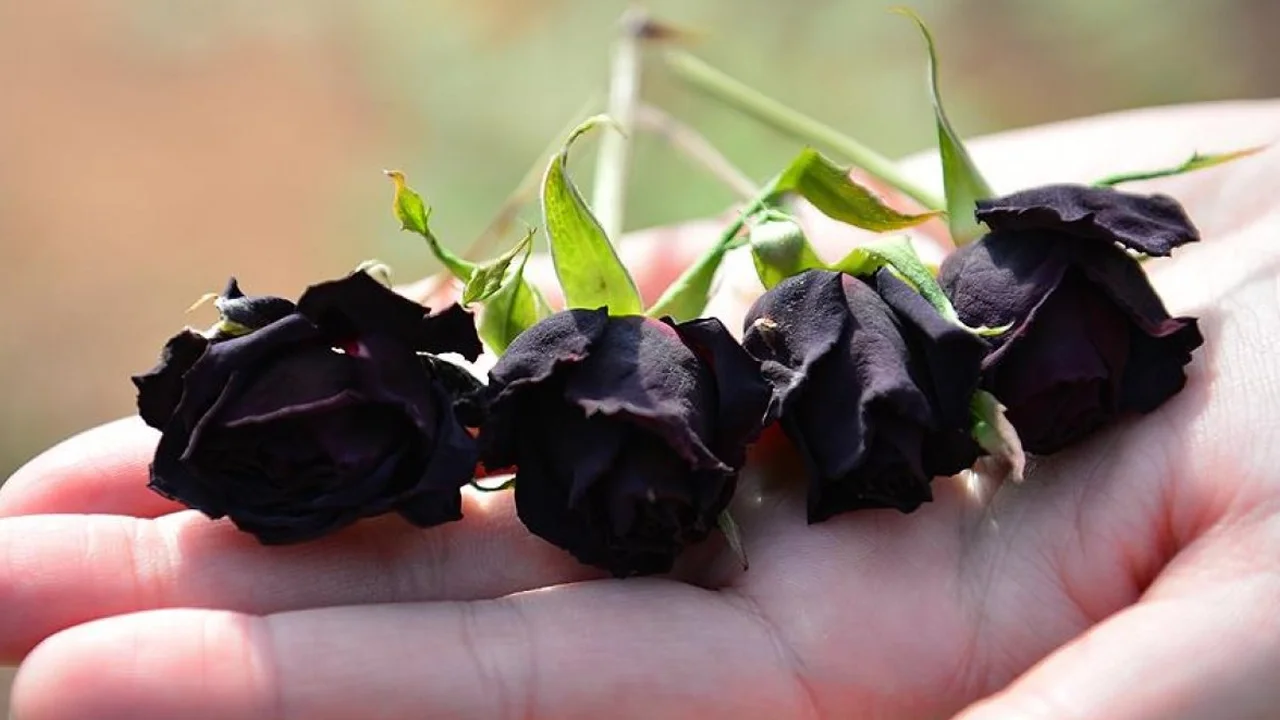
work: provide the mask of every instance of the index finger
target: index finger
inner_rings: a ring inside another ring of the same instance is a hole
[[[156,517],[182,509],[180,505],[157,494],[148,488],[148,469],[159,434],[136,417],[128,417],[85,431],[62,442],[31,460],[0,486],[0,517],[52,513],[98,513],[128,515],[138,517]]]

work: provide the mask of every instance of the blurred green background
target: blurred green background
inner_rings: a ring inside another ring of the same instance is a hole
[[[59,438],[132,411],[129,374],[150,367],[164,338],[187,322],[206,323],[208,317],[183,315],[188,304],[235,272],[250,291],[295,295],[305,283],[342,273],[372,255],[390,262],[404,281],[434,269],[423,247],[396,229],[383,167],[402,167],[436,210],[432,223],[446,241],[463,246],[481,230],[527,168],[572,114],[607,82],[607,51],[623,2],[599,0],[220,0],[0,0],[0,376],[6,379],[0,431],[0,479]],[[1280,3],[1272,0],[919,0],[913,4],[935,29],[943,61],[943,82],[953,121],[968,135],[1143,105],[1280,94],[1280,66],[1272,37],[1280,22]],[[769,94],[895,156],[926,147],[933,140],[918,39],[911,25],[877,0],[655,0],[647,5],[658,16],[704,33],[694,52]],[[637,139],[627,225],[633,228],[720,212],[734,197],[655,139]],[[645,80],[644,96],[703,131],[752,177],[764,180],[797,149],[797,145],[680,86],[653,67]],[[579,162],[578,180],[589,183],[589,163]]]

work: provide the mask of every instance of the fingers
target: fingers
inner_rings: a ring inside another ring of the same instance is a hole
[[[1119,720],[1191,720],[1197,718],[1272,718],[1280,704],[1280,640],[1275,611],[1280,599],[1280,572],[1272,560],[1280,549],[1280,516],[1254,522],[1247,531],[1206,536],[1170,565],[1140,603],[1122,611],[1049,656],[1004,691],[968,710],[959,720],[991,720],[1014,717],[1029,720],[1069,720],[1104,717]]]
[[[770,718],[802,716],[807,702],[785,658],[759,623],[713,593],[665,581],[630,580],[583,583],[485,602],[387,605],[322,609],[260,618],[225,612],[178,610],[143,613],[82,625],[52,638],[35,651],[18,674],[13,699],[15,713],[26,720],[96,717],[165,717],[239,719],[455,717],[459,718],[682,717]]]
[[[294,546],[264,547],[226,522],[212,522],[193,510],[152,520],[115,516],[32,516],[0,520],[0,662],[18,659],[44,638],[72,625],[104,617],[158,608],[185,607],[221,608],[259,614],[334,605],[488,598],[548,585],[597,577],[601,574],[576,562],[570,555],[529,534],[516,518],[510,494],[466,494],[463,520],[422,531],[392,516],[368,521],[316,542]]]
[[[36,457],[20,469],[0,487],[0,517],[55,513],[100,513],[126,515],[137,517],[155,517],[181,509],[180,505],[164,498],[147,488],[149,464],[159,435],[135,416],[106,424],[72,437]]]

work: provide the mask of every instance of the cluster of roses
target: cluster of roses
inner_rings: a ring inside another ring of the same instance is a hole
[[[556,313],[517,336],[483,382],[437,354],[456,353],[473,360],[482,352],[471,315],[456,305],[434,315],[362,272],[308,288],[296,304],[282,298],[245,296],[233,282],[217,301],[222,320],[208,332],[183,331],[168,341],[159,366],[135,379],[141,417],[163,433],[152,468],[151,488],[215,518],[225,516],[266,544],[291,543],[320,537],[365,517],[394,511],[422,528],[461,518],[461,488],[474,479],[478,461],[491,470],[514,469],[518,515],[533,533],[618,576],[665,572],[683,548],[708,536],[729,503],[749,445],[769,423],[778,422],[808,463],[810,523],[859,508],[894,508],[907,513],[931,498],[930,479],[970,468],[982,452],[972,435],[972,398],[980,388],[1000,399],[1027,452],[1055,453],[1124,414],[1149,412],[1182,389],[1191,352],[1203,342],[1194,318],[1170,318],[1133,254],[1163,255],[1198,236],[1181,207],[1169,198],[1064,184],[980,202],[976,216],[990,232],[946,258],[937,278],[963,324],[947,319],[888,267],[864,278],[816,268],[790,277],[760,297],[746,318],[741,344],[714,318],[678,322],[579,309]],[[994,337],[981,337],[965,326],[1007,327]]]

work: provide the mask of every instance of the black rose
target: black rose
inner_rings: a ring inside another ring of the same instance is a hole
[[[570,310],[552,316],[519,335],[490,373],[489,418],[481,431],[482,459],[488,468],[516,467],[515,498],[520,518],[531,532],[566,550],[585,563],[607,569],[617,576],[667,572],[683,547],[706,537],[731,498],[747,444],[758,435],[770,394],[756,364],[717,320],[704,319],[679,324],[640,317],[609,317],[604,310]]]
[[[309,287],[296,305],[280,298],[243,296],[233,282],[217,304],[223,319],[208,336],[187,330],[169,339],[157,368],[134,378],[141,418],[162,433],[151,470],[151,489],[216,518],[225,516],[267,545],[313,540],[362,518],[393,511],[424,527],[460,518],[460,488],[472,478],[477,456],[476,444],[454,415],[453,399],[422,352],[455,352],[474,359],[481,349],[470,315],[456,305],[435,316],[359,271],[344,279]]]
[[[979,369],[987,344],[967,330],[943,318],[925,299],[887,270],[880,270],[868,281],[826,270],[810,270],[781,282],[757,300],[745,318],[744,347],[762,362],[763,371],[775,388],[774,416],[805,459],[809,471],[808,516],[813,523],[843,512],[866,508],[893,508],[909,513],[932,498],[930,484],[932,477],[953,474],[972,465],[980,452],[969,435],[971,399],[978,386]]]
[[[1194,318],[1171,318],[1139,264],[1123,247],[1150,255],[1168,255],[1175,247],[1198,239],[1198,233],[1181,207],[1169,197],[1136,195],[1108,189],[1077,186],[1048,186],[980,203],[976,215],[992,232],[945,259],[938,279],[963,321],[970,325],[1013,326],[1009,332],[993,339],[995,348],[984,362],[983,386],[1002,402],[1027,451],[1046,455],[1068,446],[1122,414],[1150,412],[1180,390],[1186,382],[1184,367],[1203,340]]]

